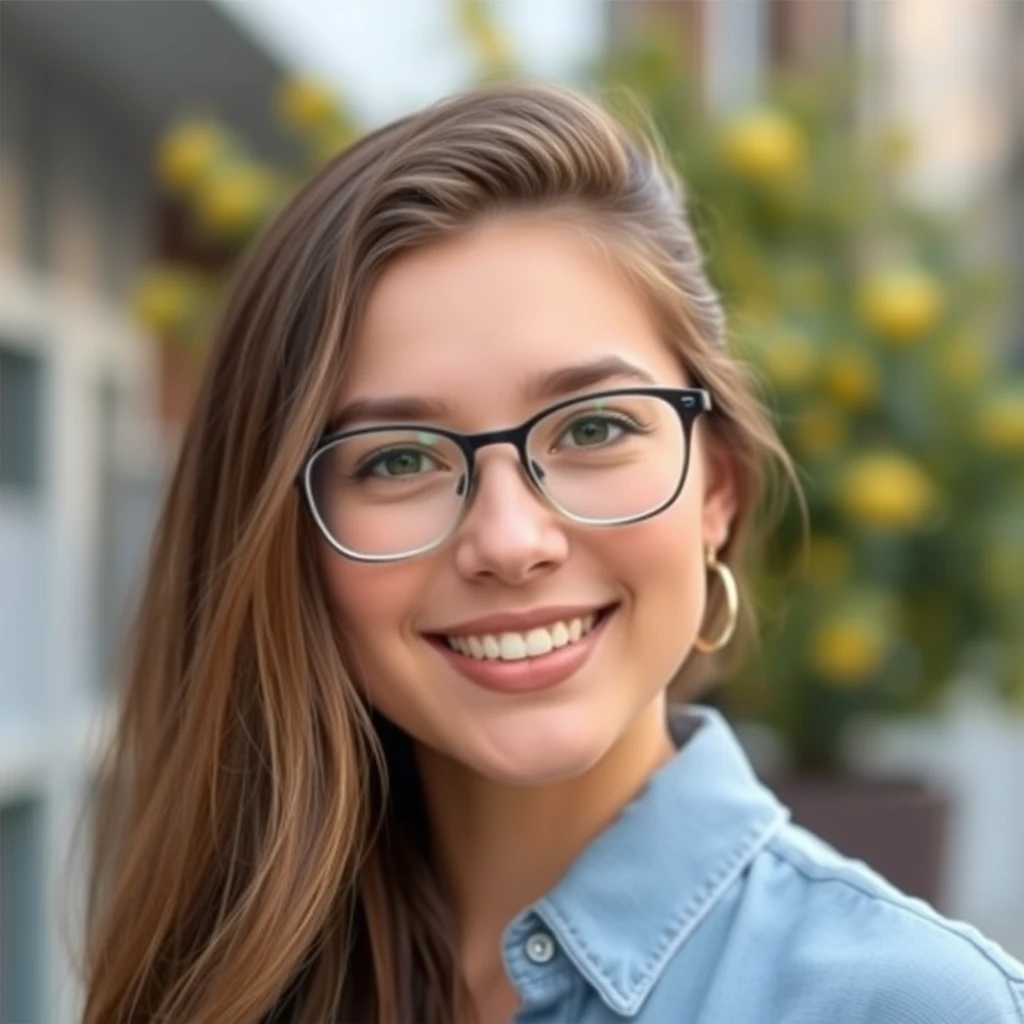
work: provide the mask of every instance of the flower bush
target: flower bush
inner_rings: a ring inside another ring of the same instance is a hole
[[[683,63],[665,42],[667,34],[653,34],[601,66],[595,79],[604,96],[638,96],[686,181],[713,277],[730,313],[732,345],[761,378],[784,440],[799,465],[808,499],[811,533],[807,544],[795,503],[765,542],[755,588],[765,639],[748,665],[716,693],[730,714],[766,721],[782,737],[794,767],[815,771],[840,771],[847,727],[865,714],[916,711],[936,704],[953,680],[966,674],[987,681],[1024,708],[1024,380],[999,353],[997,341],[998,285],[991,272],[964,259],[964,227],[954,218],[916,209],[898,183],[911,139],[893,128],[870,132],[854,124],[856,80],[850,75],[776,81],[756,109],[717,117],[705,110]],[[628,117],[636,103],[621,105]]]

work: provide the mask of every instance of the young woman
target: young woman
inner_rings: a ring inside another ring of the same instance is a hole
[[[266,231],[234,284],[158,530],[100,827],[85,1021],[214,1024],[253,1022],[642,1022],[646,1024],[989,1024],[1024,1021],[1023,969],[972,930],[945,920],[787,822],[786,811],[758,784],[723,719],[705,707],[667,704],[669,681],[690,701],[718,652],[729,646],[744,603],[735,578],[768,469],[789,466],[742,369],[725,347],[722,313],[685,217],[680,187],[656,156],[589,100],[546,87],[508,86],[464,94],[371,134],[320,172]]]

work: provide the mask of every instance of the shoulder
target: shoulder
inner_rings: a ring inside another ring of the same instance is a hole
[[[869,1024],[1024,1024],[1024,967],[971,926],[945,918],[923,902],[899,892],[863,864],[843,857],[800,827],[786,826],[767,845],[752,868],[748,895],[759,902],[786,954],[780,963],[780,984],[800,985],[818,1001],[820,1019]]]

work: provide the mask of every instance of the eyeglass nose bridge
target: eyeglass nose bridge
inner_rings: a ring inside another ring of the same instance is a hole
[[[520,467],[530,487],[540,496],[544,496],[542,486],[544,471],[541,465],[531,460],[527,446],[529,435],[536,422],[532,421],[516,427],[467,435],[457,438],[465,458],[467,470],[464,490],[458,491],[458,496],[468,504],[476,487],[479,472],[477,461],[477,453],[486,447],[509,445],[515,450]]]

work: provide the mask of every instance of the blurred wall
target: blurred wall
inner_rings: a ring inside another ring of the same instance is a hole
[[[147,460],[140,446],[151,367],[150,352],[120,308],[132,269],[145,249],[148,156],[143,142],[109,110],[91,100],[87,87],[38,52],[16,46],[17,33],[4,24],[0,82],[0,224],[0,448],[0,910],[0,1020],[49,1020],[45,994],[66,992],[56,913],[66,875],[57,853],[65,849],[88,773],[83,742],[102,703],[114,624],[105,611],[123,606],[128,572],[145,532],[118,493]],[[109,529],[117,516],[126,517],[120,530]]]

